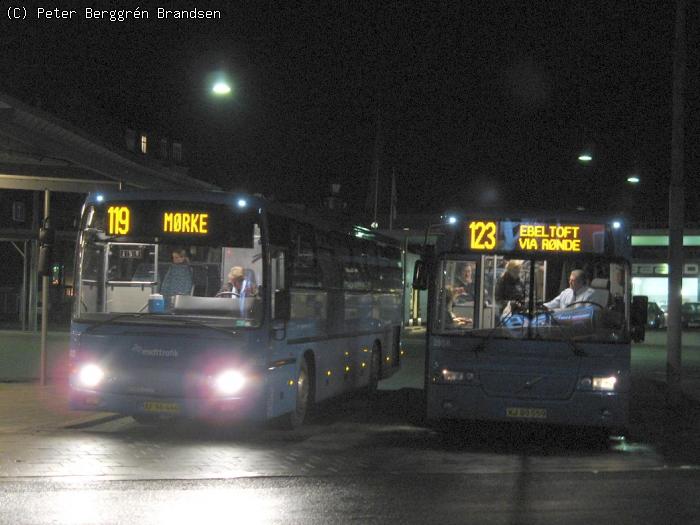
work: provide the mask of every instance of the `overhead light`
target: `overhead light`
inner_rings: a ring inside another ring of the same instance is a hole
[[[627,177],[627,182],[634,184],[638,184],[640,182],[640,178],[638,176],[634,175]]]
[[[228,83],[221,81],[219,81],[214,84],[211,91],[217,95],[226,95],[230,93],[231,91],[231,87]]]
[[[584,153],[578,156],[578,160],[582,162],[588,162],[592,161],[592,157],[591,155],[587,153]]]

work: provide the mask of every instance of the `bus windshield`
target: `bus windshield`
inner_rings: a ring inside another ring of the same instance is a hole
[[[519,259],[506,255],[481,255],[468,260],[463,256],[445,257],[439,263],[436,301],[433,328],[436,332],[471,335],[480,337],[608,342],[620,342],[629,338],[626,305],[630,291],[628,266],[620,260],[600,256],[573,258],[562,257]]]
[[[74,310],[75,320],[103,320],[116,314],[133,313],[149,318],[166,315],[192,317],[204,322],[237,327],[258,326],[262,320],[263,283],[261,230],[255,212],[236,213],[224,207],[195,205],[179,204],[168,211],[167,203],[153,203],[144,201],[101,206],[90,206],[84,214],[77,259],[77,297]],[[187,215],[187,228],[184,220]]]

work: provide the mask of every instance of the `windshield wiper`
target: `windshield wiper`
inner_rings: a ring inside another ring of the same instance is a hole
[[[486,350],[486,345],[490,342],[497,329],[501,328],[505,322],[513,316],[514,312],[511,310],[507,316],[500,318],[496,325],[492,328],[489,331],[484,337],[483,335],[483,339],[474,349],[474,353]]]
[[[154,321],[157,322],[165,321],[173,323],[179,323],[191,326],[203,327],[215,331],[223,333],[229,336],[233,336],[234,333],[224,328],[215,327],[203,322],[189,319],[165,315],[160,315],[154,316],[148,313],[121,313],[96,323],[87,327],[83,333],[87,333],[101,326],[107,325],[119,319],[128,318],[136,319],[149,318]]]
[[[101,326],[107,325],[121,318],[140,318],[148,314],[144,313],[121,313],[108,318],[97,322],[89,326],[85,329],[83,333],[87,333]]]
[[[587,355],[584,351],[578,347],[572,335],[566,331],[565,327],[561,324],[559,320],[555,318],[551,310],[544,306],[540,309],[536,308],[534,314],[535,318],[540,313],[544,313],[549,318],[551,325],[558,328],[565,340],[571,346],[574,355],[581,357]],[[539,327],[535,326],[537,334]]]
[[[560,331],[565,341],[569,344],[575,356],[585,356],[586,354],[583,350],[579,348],[571,334],[568,333],[563,325],[554,317],[549,309],[543,308],[545,309],[535,309],[534,314],[527,315],[529,322],[528,326],[531,326],[533,320],[539,313],[543,313],[547,315],[551,322],[552,326],[556,326]],[[502,328],[507,321],[515,314],[512,310],[508,315],[500,319],[498,323],[485,335],[481,343],[480,343],[474,348],[474,352],[484,351],[496,332],[497,329]],[[537,334],[539,327],[535,327]]]
[[[181,323],[186,325],[206,328],[215,331],[223,333],[229,336],[233,337],[235,333],[224,328],[213,326],[201,321],[173,316],[158,316],[157,321],[163,320],[174,323]]]

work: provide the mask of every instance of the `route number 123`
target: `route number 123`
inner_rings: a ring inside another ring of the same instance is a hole
[[[497,224],[493,221],[474,221],[469,223],[470,237],[470,249],[492,250],[495,249],[497,242]]]

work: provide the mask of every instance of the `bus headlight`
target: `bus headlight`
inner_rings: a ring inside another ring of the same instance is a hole
[[[475,373],[471,371],[464,371],[452,370],[445,368],[434,374],[433,383],[446,383],[450,384],[455,383],[472,383],[475,379]]]
[[[442,380],[446,382],[460,382],[464,380],[464,372],[445,369],[442,369]]]
[[[617,382],[617,376],[594,376],[592,377],[588,376],[580,379],[578,387],[584,390],[605,391],[613,391]]]
[[[245,383],[245,377],[239,372],[235,370],[226,370],[218,375],[215,380],[215,385],[216,389],[220,394],[229,395],[234,394],[241,390],[241,389]]]
[[[91,363],[82,366],[78,373],[78,381],[81,386],[92,388],[101,383],[104,377],[104,372],[102,368],[95,364]]]
[[[617,380],[617,376],[609,376],[605,377],[592,377],[592,386],[593,390],[610,391],[614,391]]]

